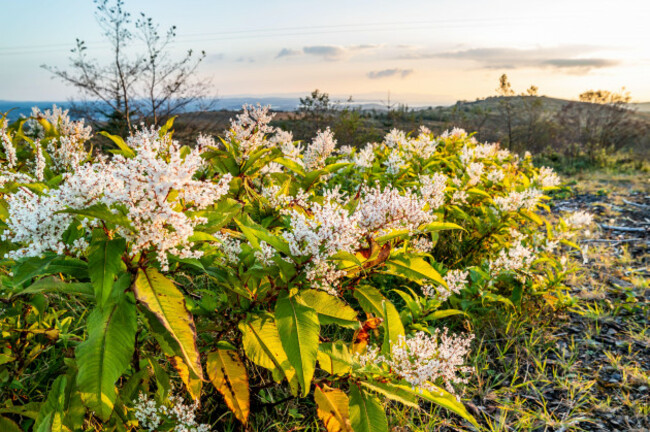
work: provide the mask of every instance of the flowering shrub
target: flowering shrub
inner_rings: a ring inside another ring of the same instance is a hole
[[[560,179],[550,170],[533,168],[530,157],[521,158],[493,144],[481,144],[459,129],[435,136],[423,127],[413,136],[394,130],[383,141],[360,148],[338,148],[331,130],[320,131],[311,143],[294,142],[290,133],[271,127],[272,114],[262,107],[245,107],[220,143],[202,135],[192,148],[172,140],[171,123],[158,130],[144,128],[126,139],[105,134],[117,147],[108,154],[93,154],[87,144],[92,131],[55,109],[12,124],[1,122],[0,214],[2,233],[2,286],[0,367],[1,421],[45,431],[137,427],[150,430],[209,430],[219,416],[200,412],[202,404],[218,405],[222,399],[239,422],[249,423],[260,389],[269,388],[316,401],[316,413],[329,431],[386,431],[389,425],[379,396],[416,409],[419,398],[441,406],[476,424],[459,399],[462,384],[472,377],[465,358],[471,350],[472,334],[453,334],[438,321],[447,316],[479,313],[486,308],[517,309],[524,299],[562,300],[559,288],[572,265],[560,254],[591,221],[589,214],[570,214],[555,224],[543,217],[545,193],[557,187]],[[56,380],[28,383],[48,393],[36,407],[25,403],[21,376],[49,346],[63,351],[52,364]],[[183,388],[172,392],[174,381]]]

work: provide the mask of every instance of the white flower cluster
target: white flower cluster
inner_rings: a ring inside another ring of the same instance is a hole
[[[62,136],[69,137],[77,141],[86,141],[92,137],[92,129],[90,126],[86,126],[84,120],[72,121],[69,116],[69,110],[64,110],[54,105],[53,106],[52,110],[46,110],[42,113],[36,106],[32,110],[32,117],[39,118],[43,118],[56,128]]]
[[[472,187],[480,183],[481,177],[483,173],[484,169],[484,164],[479,162],[473,162],[468,165],[466,173],[470,176],[466,186]]]
[[[393,128],[384,138],[384,146],[391,150],[388,160],[383,164],[388,167],[387,171],[392,174],[399,172],[399,168],[405,164],[403,157],[410,159],[416,157],[428,159],[434,154],[438,145],[438,140],[434,138],[430,130],[424,126],[420,126],[418,137],[414,138],[408,137],[404,132]]]
[[[428,202],[410,191],[402,193],[391,187],[387,187],[382,190],[379,186],[371,187],[362,187],[358,197],[358,203],[353,213],[346,209],[349,199],[336,188],[328,190],[324,193],[325,200],[322,204],[302,202],[301,208],[282,208],[280,212],[290,216],[290,229],[283,233],[283,237],[288,242],[292,256],[310,257],[306,270],[307,279],[313,282],[315,287],[336,293],[336,282],[346,274],[328,259],[340,251],[354,253],[361,248],[366,239],[385,234],[394,229],[406,229],[413,232],[423,224],[431,222],[435,217],[430,210],[425,210]],[[266,194],[276,199],[288,200],[291,198],[280,195],[268,188]],[[433,246],[422,244],[424,248]]]
[[[268,267],[274,264],[273,260],[272,260],[276,253],[275,249],[264,241],[259,243],[260,249],[255,251],[254,255],[257,261],[264,267]]]
[[[384,144],[389,148],[397,148],[404,144],[407,139],[406,134],[402,131],[397,129],[393,129],[384,137]]]
[[[309,198],[309,194],[300,189],[299,189],[295,195],[286,194],[281,192],[281,187],[276,185],[272,185],[268,186],[262,186],[261,195],[268,201],[271,207],[280,208],[280,211],[285,215],[288,211],[287,207],[290,207],[294,205],[301,207],[308,207],[307,202]]]
[[[230,128],[226,133],[226,139],[239,142],[240,149],[242,153],[241,157],[248,160],[249,154],[261,147],[268,147],[274,143],[265,139],[265,135],[272,133],[276,130],[269,124],[273,118],[273,114],[269,113],[270,106],[263,107],[260,105],[255,106],[244,104],[242,113],[237,115],[235,120],[231,120]]]
[[[40,195],[26,188],[21,188],[13,194],[6,197],[9,207],[9,216],[7,220],[8,228],[2,235],[2,240],[10,240],[17,243],[26,243],[27,245],[13,251],[8,252],[5,257],[19,258],[26,256],[39,256],[50,250],[62,255],[68,249],[61,239],[63,234],[70,224],[72,217],[68,214],[56,212],[64,209],[58,191],[53,191]]]
[[[515,241],[512,247],[506,249],[502,249],[496,259],[489,263],[490,272],[494,274],[498,274],[504,271],[520,272],[528,270],[536,258],[534,251],[523,244],[523,239],[520,238]]]
[[[53,168],[59,171],[70,171],[81,165],[88,157],[88,152],[86,152],[83,141],[72,136],[66,136],[62,135],[57,139],[52,139],[47,146],[47,150],[53,162]]]
[[[564,217],[564,222],[569,228],[573,230],[578,230],[590,226],[593,222],[593,215],[587,212],[583,211],[572,212],[568,217]]]
[[[241,241],[228,234],[217,233],[213,235],[220,241],[215,245],[223,252],[224,256],[222,258],[222,264],[235,264],[239,262],[239,256],[242,251]]]
[[[333,294],[337,293],[334,285],[345,273],[328,261],[329,257],[340,251],[354,253],[358,247],[362,234],[358,226],[357,219],[339,204],[330,200],[322,204],[312,203],[310,210],[313,216],[309,217],[302,211],[294,209],[289,210],[291,230],[283,232],[283,237],[288,242],[292,256],[310,256],[311,260],[307,266],[306,276],[315,286]]]
[[[463,129],[461,128],[455,127],[451,129],[453,130],[448,130],[444,131],[441,135],[441,138],[464,138],[467,136],[467,132]]]
[[[326,160],[335,150],[337,142],[332,132],[329,127],[324,131],[319,130],[316,136],[304,152],[303,160],[304,166],[307,170],[313,170],[323,168]]]
[[[382,190],[379,186],[371,187],[366,186],[362,190],[358,206],[355,212],[360,227],[365,231],[365,235],[388,232],[393,229],[407,229],[413,231],[423,224],[432,222],[435,217],[430,210],[425,210],[427,201],[408,190],[403,193],[389,185]]]
[[[12,142],[12,138],[7,134],[8,123],[7,118],[0,119],[0,140],[2,144],[4,151],[7,164],[9,168],[15,167],[17,160],[16,153],[16,149]]]
[[[466,191],[462,190],[455,190],[452,196],[451,203],[455,205],[462,205],[467,204],[468,194]]]
[[[35,178],[39,181],[43,181],[44,177],[44,172],[46,165],[45,157],[44,156],[42,147],[38,138],[34,143],[36,150],[35,160],[34,167],[34,174]]]
[[[539,174],[537,178],[537,182],[544,188],[557,186],[562,183],[560,177],[556,174],[552,168],[544,167],[540,167]]]
[[[444,290],[444,286],[440,287],[440,295],[445,299],[449,297],[452,293],[458,294],[463,289],[467,286],[468,280],[468,272],[459,270],[450,270],[443,278],[447,284],[447,290]]]
[[[455,393],[452,384],[464,383],[467,381],[457,374],[471,371],[470,368],[462,366],[465,362],[465,357],[468,353],[473,336],[457,336],[449,335],[446,329],[441,333],[437,328],[432,335],[421,331],[410,338],[401,335],[398,341],[391,346],[390,356],[379,355],[379,349],[369,348],[366,353],[355,357],[356,362],[362,367],[372,364],[387,366],[394,375],[406,381],[416,390],[424,390],[435,391],[434,383],[442,382],[450,393]]]
[[[414,388],[422,388],[433,391],[431,384],[441,380],[449,392],[454,393],[453,383],[463,383],[467,381],[458,376],[458,372],[470,372],[469,368],[463,367],[466,355],[469,351],[470,344],[473,339],[473,335],[466,337],[448,335],[446,328],[442,334],[437,328],[432,335],[422,332],[418,332],[411,338],[400,336],[399,341],[391,347],[391,359],[387,362],[393,372],[404,379]]]
[[[500,148],[498,143],[485,143],[470,147],[466,145],[461,151],[460,160],[466,165],[475,160],[486,160],[484,159],[502,161],[508,158],[511,154],[508,150]]]
[[[364,169],[371,168],[375,157],[375,152],[374,154],[375,149],[373,144],[367,144],[364,148],[358,151],[353,157],[352,162],[358,167]]]
[[[209,432],[211,429],[210,425],[197,423],[196,418],[196,411],[198,408],[198,403],[191,405],[185,404],[181,398],[177,396],[171,396],[168,398],[171,408],[169,408],[165,405],[159,405],[155,400],[147,398],[144,394],[140,393],[139,398],[133,401],[135,412],[135,416],[138,421],[138,426],[142,429],[150,431],[157,431],[160,426],[165,422],[171,422],[174,426],[172,432]]]
[[[137,154],[130,159],[118,154],[109,161],[101,160],[78,167],[73,173],[66,173],[59,189],[46,191],[40,196],[24,188],[19,192],[7,198],[9,206],[8,230],[3,234],[3,238],[27,245],[8,254],[14,257],[39,255],[48,249],[62,253],[61,235],[72,220],[72,215],[54,213],[66,209],[82,209],[94,204],[104,204],[114,209],[120,208],[124,209],[133,229],[121,227],[118,232],[128,240],[132,254],[154,250],[163,269],[167,269],[167,253],[187,258],[201,256],[201,251],[191,251],[189,239],[196,225],[204,222],[203,218],[191,217],[179,209],[181,205],[198,211],[211,205],[228,192],[231,176],[227,173],[218,184],[207,181],[197,181],[192,178],[203,167],[202,150],[198,147],[183,156],[179,144],[167,136],[161,137],[156,129],[144,129],[128,139],[128,144]]]
[[[398,174],[400,170],[405,164],[405,162],[400,153],[398,149],[393,149],[389,154],[388,159],[382,163],[386,168],[386,173],[392,175]]]
[[[504,197],[495,197],[494,202],[501,212],[515,212],[523,208],[531,211],[534,210],[542,195],[541,191],[535,188],[530,188],[521,192],[513,191]]]
[[[505,176],[505,172],[502,169],[498,168],[494,168],[488,172],[487,176],[487,180],[493,183],[499,183],[504,180]]]
[[[445,201],[445,192],[447,185],[448,177],[441,173],[437,173],[431,176],[420,175],[419,179],[421,196],[428,202],[430,210],[434,210],[444,205]]]
[[[428,297],[433,298],[442,302],[448,299],[454,293],[458,294],[468,285],[468,272],[459,270],[451,270],[443,277],[448,287],[442,286],[424,285],[422,288],[423,294]]]
[[[412,157],[419,157],[423,159],[429,159],[435,152],[438,145],[438,141],[433,136],[431,132],[428,128],[421,126],[417,138],[404,140],[402,144],[402,148],[404,152]]]
[[[434,244],[432,240],[427,237],[420,237],[411,242],[411,246],[416,252],[423,253],[429,253],[434,249]]]
[[[291,132],[287,132],[277,128],[275,135],[271,138],[271,142],[280,148],[285,158],[292,160],[297,163],[301,165],[303,164],[302,158],[303,146],[293,141],[293,136]]]

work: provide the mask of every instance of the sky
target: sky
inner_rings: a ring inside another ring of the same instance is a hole
[[[535,84],[543,95],[573,99],[587,89],[628,90],[634,101],[650,101],[650,1],[550,0],[540,1],[446,0],[377,0],[277,1],[125,0],[126,8],[136,15],[143,11],[163,27],[177,25],[177,38],[171,50],[177,56],[189,49],[208,53],[198,72],[201,79],[209,81],[216,96],[303,96],[317,88],[336,97],[383,100],[390,93],[392,101],[413,104],[444,104],[494,95],[500,74],[507,73],[515,91],[520,92]],[[69,52],[77,37],[87,42],[89,54],[101,63],[110,61],[110,51],[95,20],[92,0],[0,0],[0,100],[66,100],[75,97],[75,90],[52,77],[41,65],[65,68],[69,63]],[[143,48],[137,43],[134,50]]]

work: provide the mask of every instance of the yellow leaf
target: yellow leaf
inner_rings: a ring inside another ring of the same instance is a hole
[[[198,378],[194,372],[190,370],[181,357],[177,356],[170,357],[170,361],[174,367],[177,371],[181,379],[185,385],[188,391],[192,397],[196,402],[200,397],[202,386],[202,380]]]
[[[317,406],[317,415],[322,420],[324,425],[328,432],[354,432],[351,425],[349,417],[349,402],[348,398],[343,391],[337,389],[333,389],[325,387],[321,389],[317,387],[314,394],[315,399]]]
[[[218,348],[209,354],[207,360],[207,373],[212,383],[215,387],[224,397],[226,403],[237,419],[246,425],[250,410],[250,399],[247,373],[244,365],[235,350],[231,349]]]
[[[183,357],[189,368],[195,373],[198,378],[203,379],[203,374],[198,349],[196,343],[196,331],[192,315],[187,309],[184,295],[176,287],[173,282],[161,274],[155,268],[148,268],[144,270],[140,269],[133,287],[134,293],[138,301],[146,306],[156,317],[178,344]]]
[[[252,315],[248,319],[240,321],[239,328],[242,334],[242,344],[247,357],[254,363],[271,371],[276,382],[281,382],[285,376],[290,386],[292,394],[297,395],[298,386],[295,369],[291,365],[281,343],[276,325],[272,315],[268,314],[261,314],[259,315]]]

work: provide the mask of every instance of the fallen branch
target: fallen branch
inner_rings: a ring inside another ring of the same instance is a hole
[[[650,209],[650,206],[633,202],[625,199],[623,199],[623,202],[626,204],[640,208],[645,209]]]
[[[613,243],[628,242],[643,241],[646,239],[640,238],[632,238],[630,239],[617,239],[619,240],[613,239],[588,239],[582,240],[582,242],[587,243],[587,242],[592,243]]]
[[[644,232],[647,230],[644,228],[627,227],[604,225],[604,224],[599,226],[603,229],[612,230],[614,230],[626,232]]]

